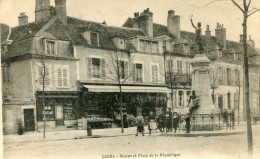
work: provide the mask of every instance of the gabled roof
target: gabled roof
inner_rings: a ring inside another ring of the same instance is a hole
[[[66,27],[66,32],[67,30],[68,34],[72,39],[75,45],[83,45],[91,47],[97,47],[95,46],[91,46],[82,35],[85,31],[91,31],[99,33],[99,43],[101,45],[97,48],[108,49],[116,49],[116,47],[113,42],[112,39],[116,37],[122,38],[126,38],[133,37],[138,35],[140,36],[144,36],[144,34],[141,30],[137,29],[121,27],[117,27],[111,26],[106,25],[95,22],[83,20],[71,17],[70,18],[69,16],[67,20],[68,24]],[[133,48],[126,48],[126,50],[131,49]]]
[[[12,28],[11,37],[10,35],[10,40],[17,41],[23,40],[26,39],[33,37],[34,37],[35,34],[40,30],[41,30],[44,25],[48,23],[48,21],[43,21],[45,22],[36,22],[30,23],[23,25],[15,27]]]

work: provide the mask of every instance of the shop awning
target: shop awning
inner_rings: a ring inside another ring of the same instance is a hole
[[[142,86],[122,86],[122,92],[141,92],[158,93],[167,93],[171,91],[166,87],[162,87]],[[119,92],[119,86],[113,86],[97,85],[83,85],[84,87],[88,89],[89,92]]]

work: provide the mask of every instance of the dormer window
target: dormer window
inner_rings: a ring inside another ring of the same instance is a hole
[[[46,46],[45,51],[46,49],[46,54],[51,55],[55,55],[56,53],[56,48],[55,41],[52,41],[46,40]]]
[[[141,40],[140,41],[140,51],[154,53],[158,53],[158,42],[153,41]]]
[[[99,38],[98,33],[94,32],[90,32],[90,44],[94,46],[99,46]]]

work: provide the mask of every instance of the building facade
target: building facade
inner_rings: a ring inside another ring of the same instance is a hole
[[[168,107],[180,113],[187,108],[189,97],[191,93],[192,77],[193,71],[191,65],[191,60],[198,52],[195,33],[180,30],[180,17],[172,10],[168,11],[167,27],[153,22],[153,14],[148,8],[141,13],[135,12],[133,18],[128,18],[122,27],[109,26],[105,22],[101,23],[84,20],[67,16],[66,7],[66,0],[55,0],[55,7],[50,6],[50,0],[36,0],[35,17],[35,22],[28,24],[28,17],[24,12],[19,15],[19,26],[11,28],[1,23],[1,33],[3,97],[4,101],[3,108],[4,134],[16,133],[18,124],[22,124],[26,131],[41,130],[43,126],[43,121],[46,120],[46,128],[52,129],[59,128],[77,128],[77,120],[83,118],[97,118],[117,120],[121,110],[125,113],[135,116],[139,110],[146,116],[149,111],[162,112]],[[212,62],[210,66],[212,97],[215,105],[222,111],[225,109],[237,111],[237,118],[243,119],[245,110],[243,102],[243,67],[242,63],[243,55],[241,43],[226,40],[226,30],[223,25],[217,23],[214,36],[212,36],[208,25],[204,36],[202,35],[205,53]],[[250,64],[250,86],[251,106],[253,111],[259,112],[259,64],[253,60]],[[253,44],[253,40],[251,38],[249,52],[251,57],[258,57]]]

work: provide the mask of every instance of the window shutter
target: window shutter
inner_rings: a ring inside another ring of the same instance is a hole
[[[101,68],[102,66],[101,74],[101,78],[104,79],[105,79],[106,75],[105,68],[106,67],[105,64],[105,59],[101,59]]]
[[[45,85],[50,85],[50,71],[51,71],[49,66],[47,67],[46,65],[45,72]]]
[[[90,79],[92,78],[92,67],[91,69],[92,63],[92,58],[86,58],[87,64],[87,78]]]
[[[133,64],[133,68],[132,73],[133,81],[136,81],[136,64]]]
[[[124,69],[125,74],[125,78],[128,78],[129,74],[128,76],[128,62],[126,60],[124,63],[125,68],[124,66],[125,71]]]
[[[62,85],[62,70],[63,69],[59,68],[57,70],[57,83],[60,88]]]
[[[153,74],[155,73],[154,70],[154,65],[152,65],[151,70],[152,82],[153,83],[155,79],[154,78],[155,75]]]
[[[227,85],[227,69],[225,67],[223,70],[223,85]]]
[[[235,70],[233,69],[231,69],[231,85],[235,85]]]
[[[158,72],[159,70],[157,65],[155,65],[155,81],[158,82],[158,78],[159,74]]]
[[[63,71],[63,86],[66,87],[68,86],[68,78],[67,80],[68,76],[68,72],[66,71],[69,71],[65,68],[64,67],[62,73]]]
[[[38,76],[38,80],[41,86],[42,84],[43,86],[43,70],[41,66],[38,66],[38,70],[37,74],[40,76]]]

